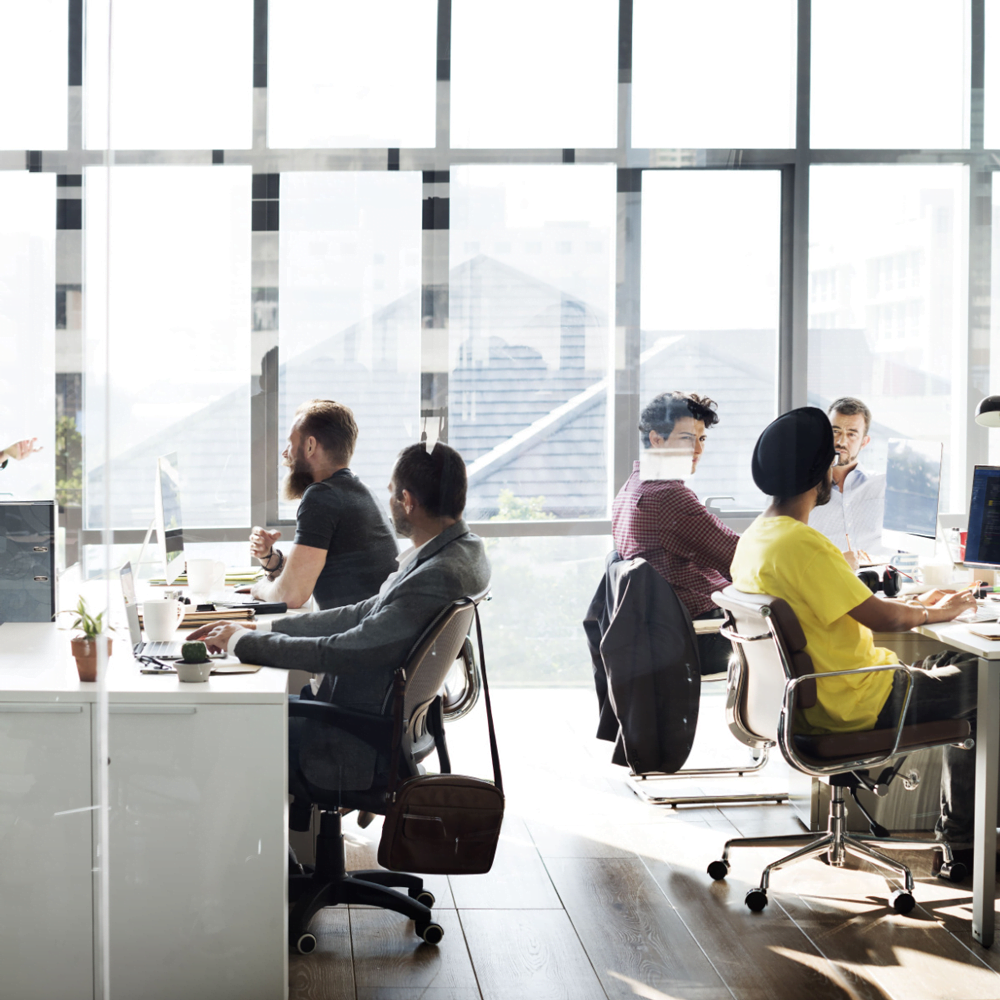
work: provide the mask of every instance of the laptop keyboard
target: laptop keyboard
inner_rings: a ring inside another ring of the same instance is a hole
[[[979,607],[976,611],[971,613],[967,612],[959,616],[958,620],[967,623],[972,623],[993,622],[1000,619],[1000,607],[993,605]]]
[[[178,658],[182,656],[182,647],[181,643],[174,641],[159,641],[155,642],[144,642],[141,647],[140,653],[145,656],[162,657],[176,657]]]

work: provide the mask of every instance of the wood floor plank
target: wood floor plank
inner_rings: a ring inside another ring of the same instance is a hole
[[[567,912],[610,1000],[629,1000],[636,995],[682,997],[686,1000],[731,1000],[731,994],[678,915],[653,880],[644,864],[635,857],[628,859],[553,858],[545,862]]]
[[[478,989],[446,988],[429,987],[421,989],[415,993],[412,987],[363,987],[358,989],[356,1000],[481,1000],[481,995]]]
[[[488,874],[450,876],[449,881],[456,906],[461,909],[480,908],[501,909],[558,908],[562,905],[522,818],[508,814],[504,820],[500,841],[492,870]]]
[[[712,961],[722,979],[737,1000],[774,1000],[778,997],[791,998],[807,997],[814,1000],[883,1000],[885,995],[879,990],[841,970],[824,958],[781,908],[769,908],[762,913],[752,913],[744,907],[743,898],[750,884],[734,877],[714,883],[708,875],[678,864],[647,858],[646,865],[684,921],[694,938]]]
[[[474,991],[477,986],[461,924],[455,910],[445,910],[435,914],[435,919],[444,929],[444,937],[439,946],[423,944],[415,935],[413,923],[396,913],[374,908],[351,908],[350,915],[355,977],[358,989],[392,988],[409,990],[411,997],[419,996],[419,991],[429,988]]]
[[[886,908],[887,881],[872,872],[831,868],[818,862],[806,862],[785,874],[797,874],[794,892],[772,892],[772,902],[786,911],[816,946],[834,964],[879,985],[887,996],[906,998],[912,1000],[993,1000],[1000,995],[1000,976],[951,934],[945,932],[929,911],[919,907],[909,916],[899,916]],[[923,886],[916,886],[915,895],[920,897]]]
[[[566,913],[561,910],[463,910],[459,911],[483,1000],[606,1000],[606,995]]]
[[[316,951],[306,956],[294,954],[289,956],[289,1000],[326,1000],[331,997],[350,998],[355,994],[349,911],[345,908],[337,907],[324,909],[314,917],[310,927],[318,942]]]

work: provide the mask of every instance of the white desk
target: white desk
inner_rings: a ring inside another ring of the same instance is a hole
[[[98,843],[98,685],[79,682],[67,635],[50,624],[0,624],[0,959],[4,995],[51,1000],[101,995],[99,941],[94,915],[100,912],[96,871],[106,856],[110,883],[108,951],[111,996],[174,999],[181,996],[270,1000],[287,996],[287,673],[275,670],[218,676],[203,684],[181,684],[174,675],[141,675],[125,639],[118,637],[108,671],[109,835],[106,848]]]
[[[966,625],[949,623],[918,627],[914,631],[939,640],[952,648],[976,655],[979,659],[977,707],[975,819],[975,859],[973,875],[973,936],[985,947],[990,947],[994,941],[997,813],[997,781],[1000,768],[1000,652],[1000,641],[985,640],[971,634]]]

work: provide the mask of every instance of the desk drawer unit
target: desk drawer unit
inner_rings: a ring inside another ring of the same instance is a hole
[[[94,995],[92,864],[91,720],[90,705],[80,704],[0,702],[0,997],[21,1000],[79,1000]]]
[[[283,706],[234,704],[111,704],[109,717],[110,789],[109,875],[110,879],[110,996],[171,1000],[181,997],[210,997],[214,1000],[273,1000],[287,995],[286,892],[286,727]]]

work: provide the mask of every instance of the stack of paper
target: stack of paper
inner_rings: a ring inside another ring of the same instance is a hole
[[[206,611],[196,611],[193,606],[186,610],[183,620],[179,623],[179,627],[194,627],[218,621],[228,620],[237,621],[252,620],[256,614],[253,608],[234,608]],[[140,612],[140,624],[142,624],[142,616]]]

